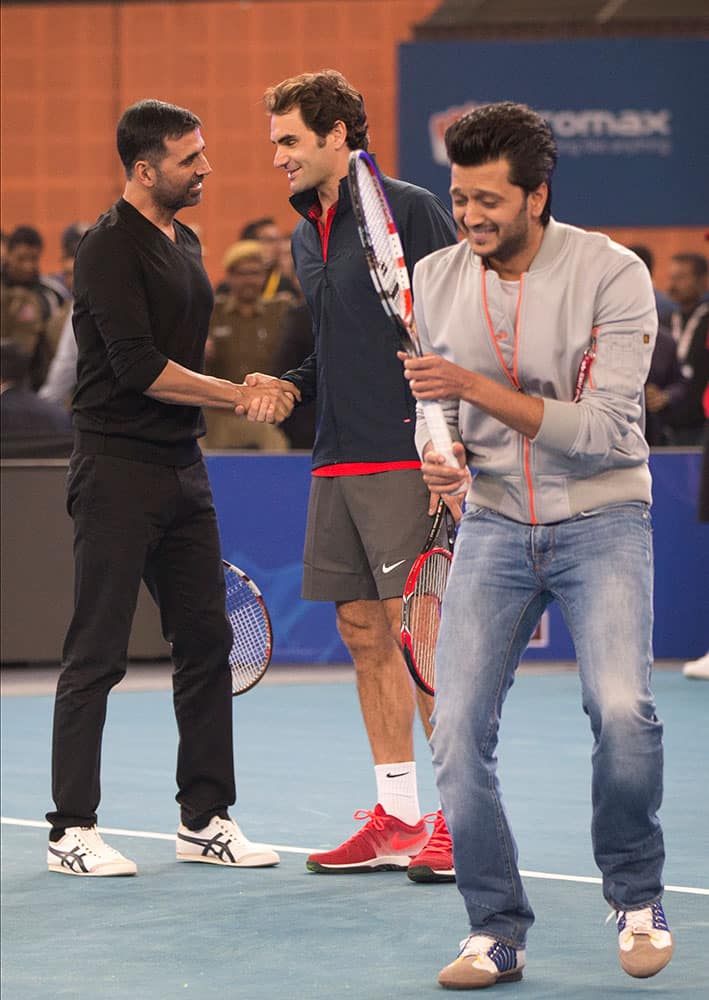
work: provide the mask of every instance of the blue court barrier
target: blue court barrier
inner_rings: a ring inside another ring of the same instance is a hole
[[[251,575],[263,592],[272,616],[274,631],[274,663],[341,663],[350,660],[336,630],[333,604],[303,601],[301,597],[302,555],[311,465],[308,454],[274,455],[211,455],[207,459],[219,520],[224,557]],[[698,523],[696,512],[701,452],[690,450],[652,452],[653,512],[655,551],[655,623],[654,644],[656,657],[686,659],[701,656],[709,647],[709,524]],[[552,604],[526,654],[526,659],[569,660],[574,658],[573,646],[557,605]]]

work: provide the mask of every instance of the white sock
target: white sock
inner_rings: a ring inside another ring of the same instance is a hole
[[[409,825],[414,825],[420,821],[420,810],[417,790],[416,765],[414,761],[374,765],[377,788],[377,800],[387,813],[398,818]]]

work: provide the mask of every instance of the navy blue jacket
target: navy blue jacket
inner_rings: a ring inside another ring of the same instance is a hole
[[[315,350],[300,366],[283,376],[301,388],[303,403],[316,398],[317,430],[313,453],[313,469],[337,463],[394,463],[419,460],[414,443],[415,404],[396,353],[400,346],[396,330],[384,312],[372,282],[358,234],[346,177],[339,186],[339,199],[329,235],[327,262],[323,258],[317,223],[307,214],[318,201],[315,189],[292,196],[291,204],[303,217],[291,239],[296,270],[313,319]],[[410,277],[418,259],[457,240],[451,214],[432,193],[411,184],[385,177],[383,182],[402,241]]]

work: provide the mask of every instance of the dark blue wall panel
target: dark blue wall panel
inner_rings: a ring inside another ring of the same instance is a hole
[[[433,190],[448,204],[448,170],[442,145],[444,127],[472,105],[507,100],[524,103],[545,114],[552,124],[561,152],[553,186],[553,212],[559,220],[585,226],[659,226],[706,225],[709,221],[709,131],[707,123],[707,72],[709,44],[706,39],[623,39],[523,42],[424,42],[400,46],[399,117],[399,176]]]

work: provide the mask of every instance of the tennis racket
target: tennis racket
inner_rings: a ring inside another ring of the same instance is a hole
[[[412,292],[400,237],[375,163],[367,153],[361,150],[353,150],[349,156],[348,179],[353,208],[370,275],[384,310],[396,328],[402,349],[412,356],[421,356],[423,352],[414,325]],[[434,401],[420,401],[435,451],[445,456],[447,464],[458,470],[459,464],[452,453],[452,440],[441,405]]]
[[[442,602],[446,587],[452,558],[455,530],[450,512],[441,498],[434,514],[429,534],[407,577],[402,600],[401,636],[403,651],[407,666],[415,682],[422,690],[431,695],[435,694],[435,652],[438,635]],[[445,521],[447,547],[435,544],[443,521]]]
[[[233,639],[229,659],[232,676],[232,692],[234,696],[243,694],[259,682],[268,668],[272,655],[273,641],[270,617],[261,593],[252,580],[239,568],[223,560],[226,588],[226,613],[231,626]]]

